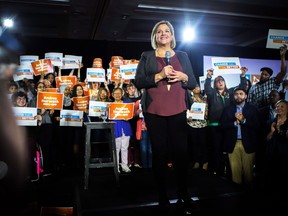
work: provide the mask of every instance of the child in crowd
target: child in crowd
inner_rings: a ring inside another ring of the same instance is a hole
[[[204,119],[200,120],[201,119],[194,119],[191,117],[187,118],[188,130],[188,137],[189,147],[190,149],[189,154],[191,155],[193,164],[193,168],[201,168],[205,170],[207,170],[208,166],[208,147],[207,143],[208,131],[207,123],[208,113],[208,105],[206,100],[207,98],[201,92],[200,86],[197,84],[195,88],[193,89],[191,93],[191,97],[193,101],[193,103],[200,103],[205,104],[205,108]]]

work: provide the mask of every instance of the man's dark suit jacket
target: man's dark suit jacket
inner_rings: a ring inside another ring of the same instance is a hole
[[[259,134],[260,125],[259,114],[256,106],[246,103],[245,104],[242,111],[245,119],[245,123],[239,125],[241,128],[242,142],[246,153],[251,153],[256,152],[257,146],[259,142],[260,138],[260,132]],[[220,124],[223,130],[224,135],[224,150],[229,153],[232,153],[236,143],[237,139],[237,127],[235,124],[236,119],[235,114],[237,110],[235,104],[229,106],[224,109],[221,117]]]

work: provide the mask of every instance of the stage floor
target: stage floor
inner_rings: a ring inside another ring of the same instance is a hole
[[[171,209],[167,212],[159,212],[157,197],[152,171],[138,168],[134,168],[131,173],[125,174],[120,174],[120,179],[119,184],[116,184],[112,168],[102,168],[98,169],[91,169],[88,189],[84,191],[84,172],[80,171],[75,172],[61,171],[48,177],[42,178],[36,182],[28,183],[24,193],[26,197],[22,209],[22,215],[39,216],[42,207],[73,207],[74,216],[122,216],[174,215],[182,215],[176,204],[176,196],[174,176],[172,168],[168,172],[168,193],[171,204]],[[241,215],[251,213],[259,213],[272,212],[276,214],[284,210],[286,201],[277,196],[272,196],[265,192],[265,188],[256,189],[252,191],[248,191],[233,183],[228,177],[215,175],[203,170],[195,169],[190,168],[189,171],[189,191],[195,204],[191,214],[195,216],[202,215]]]

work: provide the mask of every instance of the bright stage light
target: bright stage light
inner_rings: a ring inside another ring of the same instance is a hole
[[[4,27],[9,28],[13,27],[14,22],[13,21],[12,19],[4,19],[3,24]]]
[[[191,41],[195,39],[195,30],[193,28],[189,27],[187,27],[183,32],[183,39],[186,43],[187,42]]]

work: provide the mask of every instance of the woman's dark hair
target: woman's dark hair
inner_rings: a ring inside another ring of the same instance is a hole
[[[34,87],[36,90],[38,88],[39,84],[43,84],[45,86],[44,82],[39,81],[39,82],[36,83]]]
[[[15,81],[11,81],[10,83],[9,81],[8,88],[8,89],[13,86],[15,86],[18,90],[19,87],[17,83]]]
[[[81,87],[83,91],[83,95],[81,96],[84,96],[84,90],[82,85],[81,84],[77,84],[73,86],[72,93],[72,97],[77,97],[76,91],[77,93],[77,87],[80,86]]]
[[[248,94],[250,89],[252,85],[251,81],[248,79],[247,78],[248,86],[248,87],[246,91],[247,91],[247,95]]]
[[[214,89],[217,90],[218,93],[218,89],[215,88],[216,84],[218,81],[218,80],[222,79],[223,80],[225,84],[225,88],[224,89],[223,94],[229,94],[229,91],[227,87],[225,79],[221,76],[217,76],[214,80]]]
[[[47,73],[49,74],[45,75],[45,79],[49,80],[48,79],[48,76],[52,75],[54,79],[53,82],[52,84],[51,82],[51,86],[55,88],[56,86],[56,80],[55,79],[56,77],[54,73]]]
[[[13,105],[16,106],[16,102],[18,97],[25,97],[26,102],[28,102],[28,98],[27,94],[21,91],[14,93],[11,98],[12,100]]]

